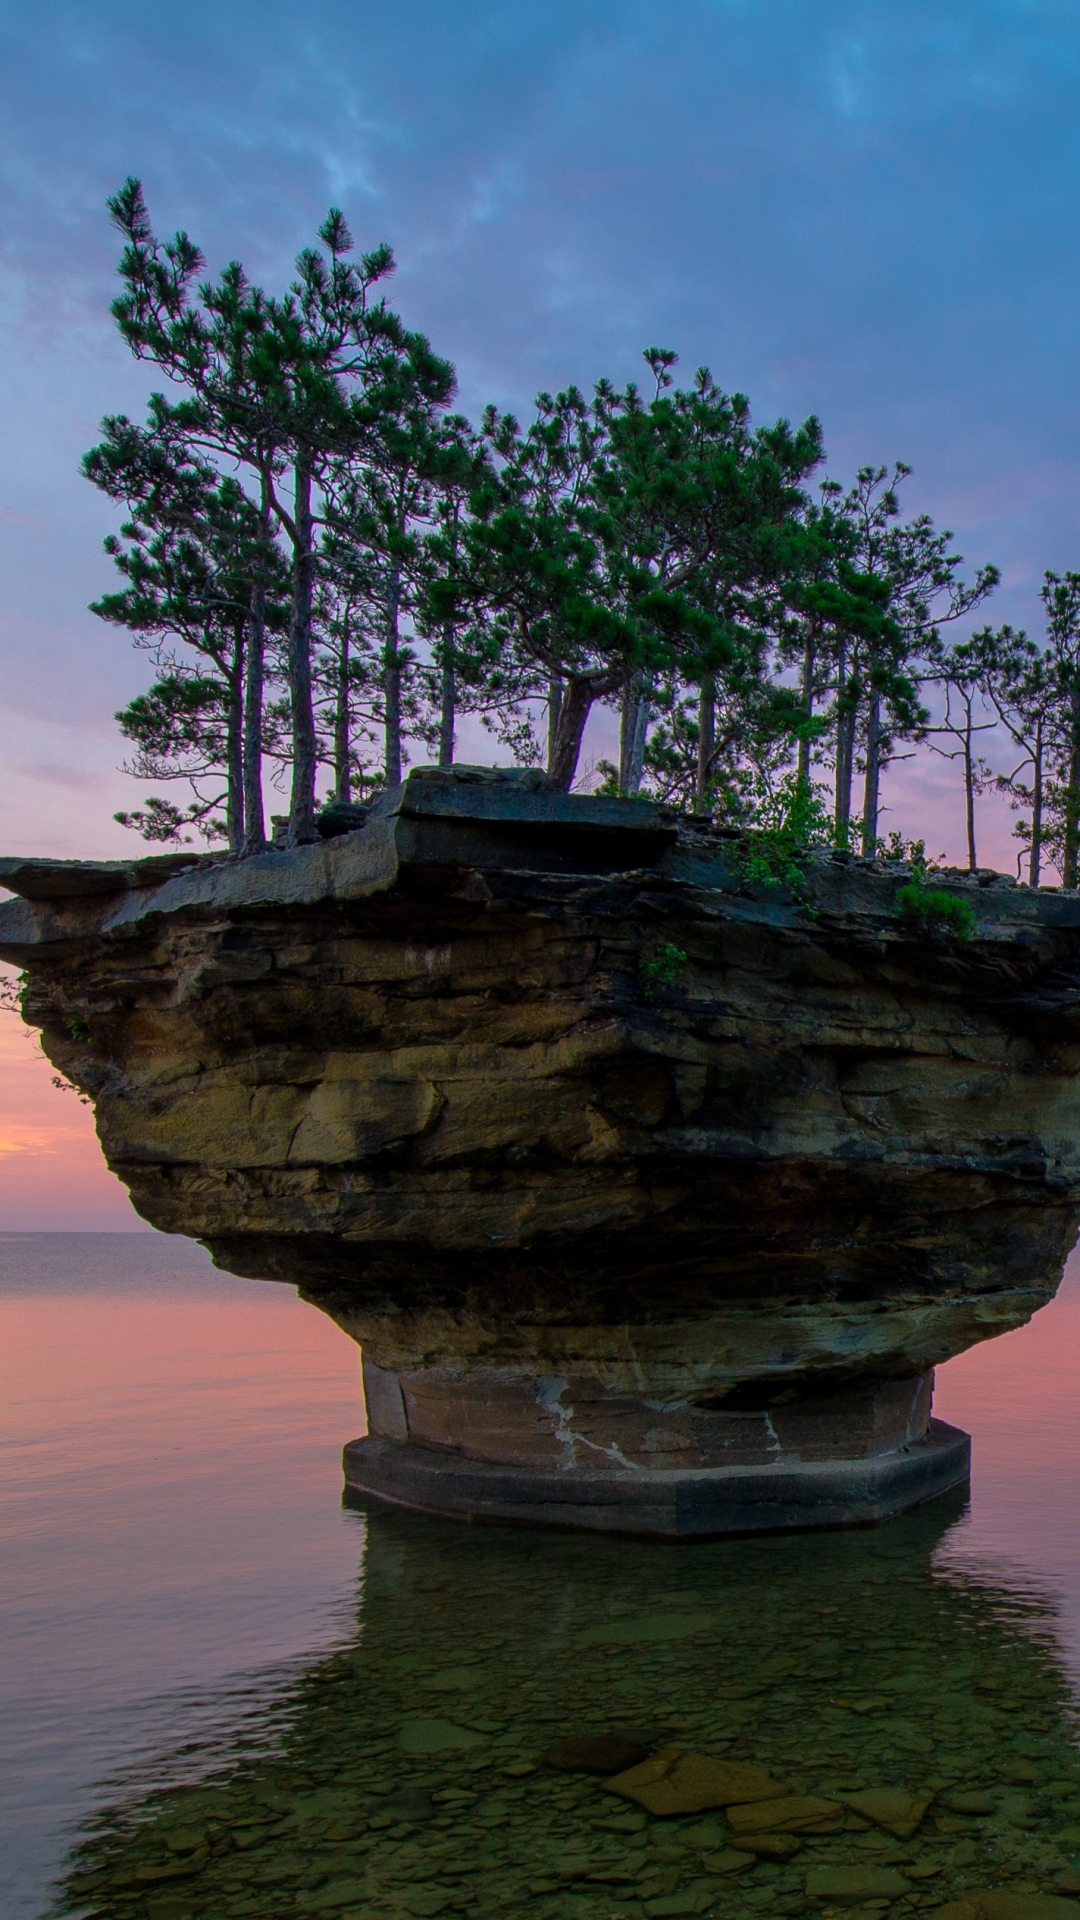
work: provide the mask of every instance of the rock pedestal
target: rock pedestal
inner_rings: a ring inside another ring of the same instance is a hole
[[[963,941],[900,912],[901,870],[824,853],[795,891],[748,883],[738,842],[648,803],[552,794],[532,775],[461,769],[415,774],[348,834],[243,861],[182,855],[122,863],[1,861],[0,956],[27,970],[25,1010],[55,1065],[92,1096],[105,1155],[152,1225],[200,1238],[229,1271],[294,1283],[363,1346],[370,1435],[345,1449],[352,1489],[439,1512],[676,1535],[877,1519],[964,1479],[968,1440],[929,1417],[934,1364],[1025,1319],[1054,1293],[1080,1217],[1080,899],[983,874],[945,879],[971,902],[976,931]]]

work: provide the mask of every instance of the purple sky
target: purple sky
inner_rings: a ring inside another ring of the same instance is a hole
[[[846,480],[860,461],[910,461],[909,503],[954,528],[968,561],[996,560],[1006,580],[988,611],[1037,629],[1037,589],[1044,567],[1080,567],[1077,337],[1080,324],[1080,15],[1062,0],[909,0],[901,7],[842,0],[688,0],[672,9],[625,0],[538,0],[531,7],[429,0],[158,4],[53,5],[13,8],[0,27],[3,188],[0,389],[0,847],[86,855],[138,848],[109,816],[144,792],[122,775],[113,710],[147,682],[147,661],[84,610],[110,578],[100,547],[113,515],[76,470],[105,410],[138,410],[150,382],[126,355],[108,317],[117,249],[102,203],[129,171],[142,176],[158,229],[187,226],[216,267],[234,255],[275,288],[330,203],[342,204],[362,245],[388,238],[400,259],[394,300],[457,364],[468,411],[489,399],[525,407],[537,386],[635,376],[641,347],[659,342],[751,395],[757,417],[822,415],[832,472]],[[891,775],[886,821],[960,854],[960,805],[952,775],[938,762]],[[1007,821],[986,801],[984,853],[1011,864]]]

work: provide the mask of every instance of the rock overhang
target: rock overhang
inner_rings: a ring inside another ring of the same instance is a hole
[[[20,895],[0,909],[0,956],[27,970],[27,1008],[53,1061],[94,1098],[105,1154],[153,1225],[201,1238],[232,1271],[293,1281],[363,1344],[372,1373],[392,1377],[427,1445],[449,1447],[464,1415],[460,1380],[484,1377],[504,1427],[558,1428],[552,1405],[591,1405],[616,1453],[624,1430],[666,1457],[746,1443],[756,1392],[769,1428],[768,1394],[832,1401],[836,1432],[874,1434],[941,1358],[1023,1321],[1054,1292],[1080,1216],[1080,899],[983,875],[946,877],[973,905],[975,935],[962,942],[909,925],[897,908],[898,870],[825,853],[795,891],[747,883],[736,839],[649,803],[550,794],[532,775],[458,769],[417,775],[376,802],[357,831],[249,860],[180,856],[119,863],[0,862],[0,882]],[[651,1425],[617,1402],[647,1400]]]

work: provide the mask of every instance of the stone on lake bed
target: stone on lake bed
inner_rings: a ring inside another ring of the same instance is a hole
[[[970,1891],[934,1910],[929,1920],[1076,1920],[1080,1910],[1076,1902],[1053,1895],[999,1889],[992,1891]]]
[[[482,1670],[476,1667],[459,1666],[442,1670],[423,1679],[420,1684],[428,1688],[446,1692],[461,1691],[471,1691],[481,1684],[483,1677]]]
[[[635,1801],[660,1818],[691,1813],[786,1795],[787,1789],[760,1767],[676,1749],[664,1749],[645,1761],[607,1780],[604,1789]]]
[[[483,1745],[483,1737],[446,1719],[434,1717],[418,1717],[404,1722],[399,1733],[399,1744],[404,1752],[417,1756],[457,1750],[464,1752]]]
[[[395,1790],[379,1803],[379,1811],[399,1821],[410,1821],[427,1820],[434,1812],[434,1805],[429,1792],[419,1787],[406,1785]]]
[[[808,1897],[857,1902],[882,1898],[890,1900],[906,1895],[912,1890],[906,1878],[897,1869],[871,1866],[823,1866],[812,1867],[807,1874],[806,1891]]]
[[[933,1798],[933,1794],[917,1794],[902,1788],[880,1788],[839,1795],[847,1807],[900,1839],[907,1839],[914,1834]]]
[[[703,1856],[703,1864],[709,1872],[715,1875],[724,1875],[742,1870],[755,1864],[757,1856],[749,1851],[729,1847]]]
[[[296,1895],[296,1907],[299,1912],[315,1914],[332,1913],[342,1908],[357,1905],[367,1897],[368,1889],[363,1881],[354,1878],[334,1881],[327,1886],[309,1893],[302,1891]]]
[[[407,1914],[418,1920],[434,1920],[434,1916],[441,1914],[449,1904],[450,1895],[437,1888],[419,1887],[414,1889],[399,1890],[396,1894],[397,1905]]]
[[[730,1831],[726,1819],[721,1815],[716,1815],[682,1826],[678,1831],[678,1839],[690,1846],[701,1850],[722,1849],[728,1846],[730,1839]],[[639,1816],[645,1825],[643,1816]]]
[[[789,1858],[801,1849],[803,1842],[795,1833],[777,1831],[745,1833],[738,1833],[738,1846],[758,1857],[783,1860]]]
[[[760,1834],[768,1832],[813,1833],[838,1831],[842,1826],[845,1810],[840,1803],[811,1795],[785,1796],[754,1803],[728,1806],[728,1820],[738,1840],[745,1834]]]
[[[580,1645],[660,1644],[667,1644],[708,1631],[719,1631],[722,1626],[721,1617],[714,1613],[684,1611],[671,1614],[648,1613],[597,1624],[587,1629],[577,1637]]]
[[[161,1836],[168,1851],[172,1853],[189,1853],[195,1851],[204,1844],[206,1838],[205,1829],[187,1829],[177,1828],[164,1832]]]
[[[646,1901],[643,1909],[650,1920],[682,1920],[682,1916],[693,1916],[704,1912],[712,1903],[713,1895],[711,1889],[691,1890],[686,1891]]]
[[[556,1769],[610,1775],[618,1775],[637,1767],[648,1758],[649,1746],[640,1739],[617,1734],[565,1738],[554,1744],[543,1756],[545,1764]]]

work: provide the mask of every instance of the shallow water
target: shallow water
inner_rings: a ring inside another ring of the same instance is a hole
[[[877,1530],[676,1547],[465,1526],[339,1505],[339,1444],[361,1429],[355,1351],[329,1323],[282,1288],[214,1276],[197,1250],[149,1236],[0,1238],[0,1301],[5,1375],[0,1759],[4,1920],[58,1913],[151,1920],[312,1914],[347,1920],[462,1913],[582,1917],[931,1910],[968,1887],[1080,1890],[1080,1757],[1073,1711],[1080,1673],[1080,1456],[1075,1443],[1080,1276],[1032,1326],[942,1370],[937,1409],[976,1435],[973,1503],[951,1497]],[[554,1741],[601,1732],[756,1764],[799,1794],[828,1802],[785,1838],[716,1811],[657,1819],[592,1776],[542,1764]],[[916,1830],[902,1836],[850,1809],[848,1799],[874,1788],[908,1789]]]

